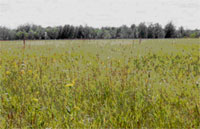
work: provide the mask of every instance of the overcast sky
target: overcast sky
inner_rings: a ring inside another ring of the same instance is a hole
[[[137,24],[141,22],[146,22],[148,25],[151,21],[152,23],[158,22],[163,26],[170,21],[172,21],[178,27],[182,25],[186,28],[193,29],[197,28],[200,29],[200,0],[0,0],[0,25],[6,26],[12,28],[14,28],[21,24],[29,23],[34,24],[38,24],[44,26],[52,26],[68,24],[75,25],[86,25],[95,27],[110,26],[120,26],[125,24],[129,26],[134,23]]]

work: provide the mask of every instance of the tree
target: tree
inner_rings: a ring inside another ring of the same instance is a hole
[[[196,32],[194,32],[190,34],[190,38],[198,38],[198,33]]]
[[[32,25],[31,30],[33,31],[34,35],[34,39],[45,39],[45,33],[46,31],[44,30],[46,29],[40,26],[34,25]]]
[[[87,39],[91,37],[90,32],[90,28],[87,26],[85,26],[82,31],[83,32],[83,36],[86,40]]]
[[[148,32],[147,25],[146,27],[145,23],[140,23],[138,27],[138,38],[147,38]]]
[[[63,31],[63,27],[61,26],[56,27],[58,28],[58,39],[63,39],[62,36]],[[45,37],[47,37],[47,33],[46,32]]]
[[[24,31],[18,31],[16,34],[16,38],[19,39],[23,40],[28,38],[28,33]]]
[[[155,28],[153,24],[151,24],[149,25],[147,31],[148,29],[148,36],[146,37],[151,38],[155,38],[155,29],[154,31]]]
[[[111,37],[111,36],[108,30],[106,29],[102,29],[102,35],[101,35],[103,39],[110,39]]]
[[[24,24],[26,25],[22,25],[18,26],[16,31],[18,32],[19,31],[28,33],[30,31],[31,27],[31,25],[29,24]]]
[[[15,36],[16,34],[15,30],[12,30],[6,27],[1,27],[0,25],[0,40],[13,40],[17,38]]]
[[[27,35],[28,39],[35,39],[34,36],[34,31],[32,30],[31,29],[28,33],[28,37]]]
[[[177,36],[178,38],[182,38],[186,36],[186,34],[184,29],[181,25],[181,28],[180,26],[177,32]]]
[[[0,40],[8,40],[10,36],[10,30],[8,28],[4,27],[0,27]]]
[[[165,27],[164,31],[165,29],[165,38],[175,38],[176,36],[176,29],[172,22],[169,22]]]
[[[9,38],[7,39],[11,40],[15,40],[16,38],[16,31],[14,30],[9,30]]]
[[[117,29],[115,27],[111,27],[109,30],[110,34],[112,39],[115,39],[117,35]]]
[[[58,38],[59,30],[58,28],[54,27],[47,27],[46,30],[47,34],[50,39],[57,39]]]
[[[32,24],[27,24],[18,26],[17,29],[11,29],[4,27],[0,27],[0,40],[6,40],[25,39],[111,39],[122,38],[120,39],[129,38],[174,38],[179,37],[177,38],[190,37],[199,37],[200,35],[200,30],[196,29],[197,30],[186,30],[182,27],[180,27],[177,31],[175,27],[171,22],[166,25],[164,29],[162,27],[159,23],[154,24],[150,24],[148,27],[144,22],[140,23],[137,27],[134,23],[129,27],[125,25],[118,27],[109,27],[95,28],[87,26],[78,26],[68,25],[52,27],[48,27],[44,28],[41,26],[36,25]]]
[[[164,38],[165,37],[165,33],[162,27],[159,23],[155,23],[157,24],[154,24],[154,38]]]
[[[77,38],[80,39],[84,38],[84,30],[83,26],[79,26],[77,32]]]
[[[131,34],[131,38],[138,38],[138,30],[136,25],[134,24],[132,24],[130,28],[131,28],[132,33]]]

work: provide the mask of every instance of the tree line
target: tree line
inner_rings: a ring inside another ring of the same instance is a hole
[[[27,39],[31,40],[42,39],[127,39],[148,38],[196,38],[200,37],[200,30],[196,29],[197,30],[185,30],[182,26],[177,29],[176,29],[175,25],[171,22],[170,22],[164,26],[164,28],[158,23],[147,25],[143,22],[138,25],[133,24],[129,27],[125,25],[123,25],[119,27],[109,27],[95,28],[87,26],[78,26],[68,25],[52,27],[43,27],[39,25],[29,24],[21,25],[19,26],[15,29],[10,29],[6,27],[0,26],[0,40],[18,40]]]

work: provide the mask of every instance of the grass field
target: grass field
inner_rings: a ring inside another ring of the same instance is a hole
[[[0,128],[140,128],[144,127],[153,128],[157,127],[162,128],[200,128],[200,43],[199,39],[159,39],[157,40],[143,40],[141,44],[136,40],[60,40],[38,41],[27,41],[25,50],[23,48],[22,41],[12,41],[0,42]]]

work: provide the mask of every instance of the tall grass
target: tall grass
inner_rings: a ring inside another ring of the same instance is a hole
[[[26,49],[22,49],[23,46],[22,41],[0,42],[0,128],[143,128],[141,127],[153,128],[157,127],[164,128],[200,128],[200,73],[199,68],[200,64],[199,57],[199,43],[198,39],[184,39],[174,40],[144,40],[139,45],[139,40],[132,42],[132,40],[79,40],[67,41],[63,40],[57,41],[27,41]]]

